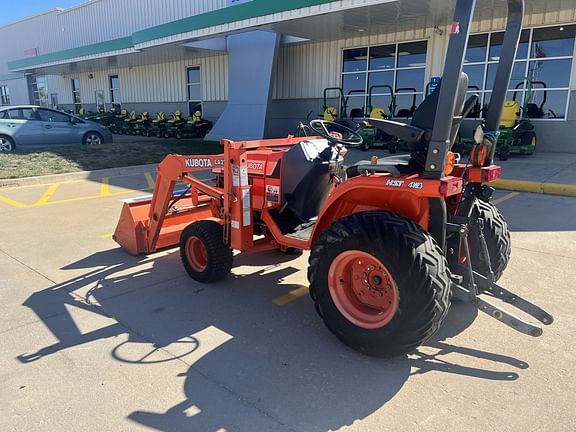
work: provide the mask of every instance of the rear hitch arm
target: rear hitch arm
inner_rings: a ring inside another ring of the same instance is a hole
[[[501,322],[522,333],[535,337],[541,336],[543,332],[542,328],[521,318],[491,302],[479,296],[473,297],[468,289],[456,282],[452,283],[452,292],[454,297],[464,301],[472,301],[477,304],[478,309]],[[507,290],[496,283],[488,284],[488,279],[484,276],[474,271],[474,277],[477,282],[480,290],[513,306],[546,325],[552,324],[554,320],[550,314],[538,306]]]
[[[470,251],[468,239],[469,229],[466,224],[448,224],[448,230],[458,232],[465,251],[466,265],[460,267],[466,271],[466,278],[455,274],[452,279],[452,292],[454,297],[462,301],[469,301],[475,303],[479,310],[520,332],[535,337],[542,335],[543,331],[541,327],[525,320],[489,301],[479,296],[485,293],[514,307],[539,321],[545,325],[553,324],[553,316],[538,306],[507,290],[494,282],[494,277],[491,267],[487,248],[481,224],[473,227],[478,229],[484,255],[488,265],[489,271],[487,277],[473,270],[470,255]]]

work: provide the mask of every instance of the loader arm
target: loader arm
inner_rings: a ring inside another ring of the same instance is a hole
[[[189,184],[194,206],[199,204],[198,191],[214,199],[222,199],[224,191],[219,188],[208,185],[188,175],[190,172],[201,171],[223,166],[224,162],[223,155],[207,156],[202,155],[194,156],[168,155],[159,165],[151,203],[146,231],[147,251],[152,252],[156,250],[157,242],[173,196],[174,188],[178,181],[183,181]]]

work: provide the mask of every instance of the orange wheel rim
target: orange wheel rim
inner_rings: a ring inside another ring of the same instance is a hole
[[[365,252],[356,249],[340,253],[333,261],[329,269],[328,282],[331,297],[341,314],[355,325],[367,329],[375,329],[383,327],[389,323],[397,312],[399,299],[398,289],[394,279],[385,265],[375,257]]]
[[[208,262],[208,256],[206,248],[203,241],[199,238],[195,236],[192,236],[187,239],[186,244],[186,254],[188,261],[190,265],[195,271],[200,272],[204,271],[206,269]]]

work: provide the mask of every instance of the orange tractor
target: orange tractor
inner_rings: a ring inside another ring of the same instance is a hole
[[[490,202],[492,192],[489,183],[500,178],[501,170],[493,161],[498,124],[511,71],[523,15],[523,0],[508,0],[509,19],[485,130],[478,129],[470,163],[461,164],[449,150],[464,116],[477,104],[477,94],[465,100],[469,80],[461,71],[475,0],[458,0],[442,82],[417,109],[410,124],[370,118],[370,123],[409,144],[410,154],[357,163],[343,170],[346,146],[361,146],[362,137],[342,125],[317,119],[309,123],[314,136],[254,141],[222,140],[223,153],[215,156],[168,155],[159,165],[152,200],[126,201],[113,238],[132,255],[151,253],[159,249],[179,245],[184,268],[195,281],[207,283],[223,279],[233,267],[233,249],[242,253],[279,249],[310,250],[308,274],[311,295],[317,311],[331,332],[347,345],[370,356],[389,357],[409,352],[427,340],[441,325],[449,309],[451,297],[475,302],[479,309],[515,329],[532,336],[539,336],[543,329],[506,311],[483,297],[483,293],[501,299],[547,325],[554,319],[543,310],[496,284],[507,265],[510,254],[510,235],[504,218]],[[213,180],[201,181],[191,173],[210,172]],[[186,190],[174,192],[178,182],[187,184]]]

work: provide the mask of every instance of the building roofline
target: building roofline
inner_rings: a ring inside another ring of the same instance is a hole
[[[132,50],[134,47],[132,41],[132,36],[120,38],[106,41],[55,52],[45,54],[33,57],[24,58],[8,62],[8,70],[15,71],[46,64],[65,61],[77,58],[107,53],[122,50]]]
[[[134,50],[136,44],[150,42],[164,37],[212,27],[216,25],[228,24],[240,21],[308,7],[331,3],[337,0],[295,0],[278,2],[267,0],[253,0],[249,2],[220,9],[155,26],[148,29],[135,32],[130,36],[69,49],[49,53],[33,57],[22,58],[8,62],[8,69],[12,71],[19,71],[52,63],[75,59],[81,57],[103,54],[108,52],[129,49]],[[103,0],[93,0],[65,10],[83,7]],[[61,13],[64,9],[56,9],[51,12]]]
[[[20,18],[14,21],[0,25],[0,29],[12,26],[26,21],[31,20],[47,15],[61,13],[61,12],[66,9],[60,8],[52,8],[52,9],[32,15],[26,17]]]
[[[162,38],[220,25],[229,24],[235,22],[289,11],[333,2],[336,0],[294,0],[288,1],[253,0],[249,2],[224,8],[166,23],[133,33],[132,37],[135,45],[151,41]]]

